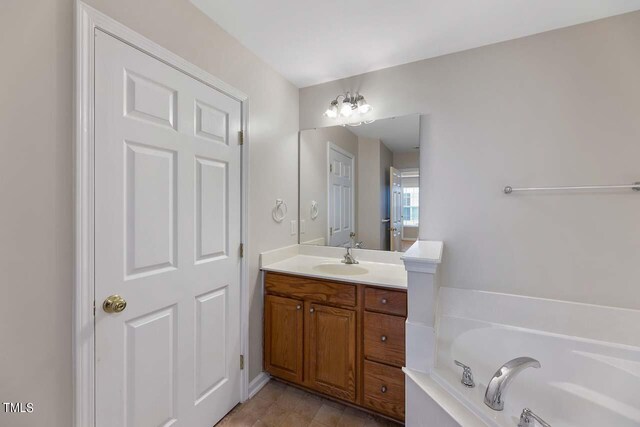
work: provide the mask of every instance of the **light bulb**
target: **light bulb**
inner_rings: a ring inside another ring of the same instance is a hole
[[[338,115],[338,110],[337,103],[336,101],[332,101],[330,107],[325,111],[324,115],[329,118],[336,118]]]
[[[358,94],[357,99],[357,106],[359,113],[364,114],[365,114],[371,111],[372,107],[368,104],[363,96]]]
[[[358,111],[362,114],[366,114],[372,110],[370,109],[372,109],[370,105],[366,103],[363,104],[358,106]]]
[[[340,114],[344,117],[348,117],[352,115],[353,111],[351,104],[344,102],[343,102],[340,110]]]
[[[334,108],[330,108],[325,111],[324,115],[329,118],[335,118],[337,117],[337,113]]]

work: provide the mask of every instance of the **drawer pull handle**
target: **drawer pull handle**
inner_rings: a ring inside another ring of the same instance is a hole
[[[388,341],[387,340],[387,336],[386,335],[382,335],[381,337],[381,341],[384,342]]]
[[[387,304],[387,302],[388,302],[386,298],[382,298],[381,300],[381,304]]]
[[[309,311],[311,312],[309,313],[314,313],[315,311],[315,310],[312,306]]]
[[[297,305],[296,308],[298,310],[302,309],[301,308],[301,305]]]
[[[383,385],[381,388],[381,392],[384,393],[388,392],[387,391],[387,387]]]

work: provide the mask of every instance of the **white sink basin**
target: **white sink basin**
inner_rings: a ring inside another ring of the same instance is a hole
[[[336,275],[359,275],[368,273],[367,269],[354,264],[332,263],[324,263],[313,266],[313,270],[324,273]]]

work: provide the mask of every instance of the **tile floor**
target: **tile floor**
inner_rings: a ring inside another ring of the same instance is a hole
[[[271,380],[258,394],[248,401],[238,406],[214,427],[378,427],[400,427],[401,425],[367,413],[309,393],[273,380]]]

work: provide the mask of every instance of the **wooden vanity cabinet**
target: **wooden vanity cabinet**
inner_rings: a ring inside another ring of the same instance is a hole
[[[396,290],[269,272],[265,272],[264,369],[273,376],[292,383],[399,420],[404,420],[404,375],[401,370],[404,363],[404,322],[406,318],[406,291]]]

